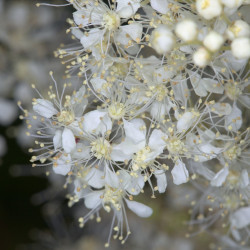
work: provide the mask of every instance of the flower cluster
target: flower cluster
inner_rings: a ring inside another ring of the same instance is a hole
[[[35,134],[27,133],[37,138],[35,142],[38,147],[29,151],[37,153],[30,159],[34,166],[50,165],[55,173],[65,176],[65,185],[72,184],[74,188],[69,196],[69,206],[83,199],[86,206],[91,211],[86,215],[79,218],[80,227],[95,214],[98,221],[102,220],[99,213],[101,209],[114,213],[108,240],[105,246],[109,246],[111,236],[125,242],[130,232],[126,211],[127,207],[140,217],[148,217],[153,213],[151,208],[136,201],[137,194],[143,193],[146,186],[150,187],[152,199],[159,193],[164,193],[167,187],[167,175],[176,186],[191,181],[204,192],[201,200],[196,202],[193,211],[195,222],[207,227],[213,223],[222,220],[222,227],[227,229],[226,234],[242,245],[246,244],[249,238],[250,212],[249,195],[249,131],[247,117],[250,108],[249,85],[250,28],[241,11],[241,6],[248,7],[249,2],[241,0],[199,0],[195,1],[155,0],[148,1],[132,0],[115,0],[106,2],[99,0],[68,0],[68,4],[74,7],[73,19],[67,20],[71,27],[67,31],[77,43],[73,46],[60,48],[54,53],[66,66],[66,78],[78,79],[83,84],[71,94],[66,83],[61,91],[50,72],[55,86],[50,86],[47,96],[33,99],[33,115],[24,109],[24,117],[30,129],[32,120],[39,120],[40,124]]]

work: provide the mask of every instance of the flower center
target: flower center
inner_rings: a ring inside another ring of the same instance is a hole
[[[234,100],[242,93],[239,87],[233,84],[228,83],[228,84],[225,85],[225,89],[227,94],[230,99]]]
[[[150,96],[156,95],[156,100],[159,101],[159,102],[164,100],[164,99],[167,95],[169,91],[168,90],[163,84],[158,84],[160,85],[154,85],[149,87],[149,91],[146,92],[146,96],[148,97],[152,97]]]
[[[93,142],[91,142],[91,151],[97,159],[106,158],[104,159],[110,160],[111,158],[110,156],[112,147],[111,146],[109,142],[105,139],[101,138],[99,138]]]
[[[118,189],[108,186],[105,187],[105,192],[103,196],[103,200],[104,204],[111,204],[115,209],[119,211],[121,208],[121,201],[120,203],[122,196],[123,198],[123,191],[120,189]],[[105,206],[104,207],[107,212],[111,211],[110,210],[110,207],[107,205]]]
[[[125,105],[122,103],[115,102],[111,104],[108,108],[108,112],[110,117],[116,120],[118,120],[122,118],[125,114]]]
[[[66,125],[68,125],[72,123],[74,121],[75,117],[73,112],[64,110],[62,111],[57,114],[57,118],[58,122],[62,123]]]
[[[112,73],[111,71],[111,75],[116,75],[120,77],[122,76],[126,76],[126,75],[128,71],[128,64],[123,63],[119,63],[115,62],[111,67]]]
[[[117,29],[120,25],[120,18],[115,12],[112,12],[104,14],[103,19],[104,24],[107,29],[111,31]]]
[[[167,144],[167,148],[170,154],[174,154],[183,153],[185,152],[184,143],[182,141],[175,137],[171,138],[166,141],[168,142]]]
[[[234,146],[230,148],[226,151],[223,153],[225,158],[232,161],[233,160],[235,160],[239,155],[240,157],[241,151],[241,149],[235,145],[236,146]]]
[[[136,170],[142,169],[142,170],[146,169],[150,162],[151,161],[146,161],[150,152],[151,151],[149,146],[148,146],[144,147],[144,148],[137,152],[133,159],[133,163],[132,167],[133,171],[138,171]]]

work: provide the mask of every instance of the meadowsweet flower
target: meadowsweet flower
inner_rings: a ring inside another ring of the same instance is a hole
[[[81,200],[90,211],[83,217],[79,217],[79,226],[83,227],[84,223],[96,215],[99,222],[101,209],[113,214],[108,240],[105,246],[109,246],[112,235],[124,243],[130,233],[126,210],[128,208],[140,217],[149,217],[152,213],[152,208],[133,200],[136,196],[145,191],[143,187],[149,186],[155,199],[155,192],[164,193],[168,185],[167,180],[170,176],[176,186],[190,181],[203,192],[202,198],[192,202],[194,223],[199,223],[204,230],[217,221],[225,228],[228,224],[229,235],[237,241],[248,238],[244,232],[249,228],[249,222],[242,219],[249,211],[249,132],[247,121],[244,117],[250,107],[248,91],[249,83],[249,72],[247,64],[249,56],[249,27],[240,12],[236,16],[235,11],[242,5],[244,1],[197,0],[196,3],[165,0],[140,1],[136,0],[97,1],[69,0],[67,5],[72,5],[76,10],[68,21],[71,27],[67,32],[73,35],[76,45],[69,47],[63,46],[55,53],[66,65],[66,78],[76,78],[83,85],[71,94],[65,94],[66,85],[60,95],[55,83],[55,92],[51,86],[46,97],[33,98],[33,115],[23,108],[24,114],[21,118],[26,120],[28,129],[39,126],[29,120],[40,122],[41,126],[33,133],[31,129],[28,134],[35,137],[38,148],[29,151],[39,153],[30,159],[34,166],[52,166],[54,173],[61,175],[65,180],[65,186],[73,186],[73,189],[68,189],[69,207]]]

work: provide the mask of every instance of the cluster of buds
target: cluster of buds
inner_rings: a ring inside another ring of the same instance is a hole
[[[65,176],[65,185],[75,186],[69,196],[69,206],[82,200],[90,212],[78,219],[81,228],[86,221],[94,216],[100,221],[100,209],[113,214],[110,232],[105,246],[109,246],[112,235],[124,244],[130,232],[126,211],[127,207],[140,217],[149,217],[153,212],[151,208],[136,201],[138,194],[143,193],[146,186],[150,187],[152,198],[166,191],[168,179],[177,185],[192,181],[203,190],[203,197],[194,204],[193,212],[194,220],[204,228],[219,220],[234,244],[246,244],[249,238],[250,214],[249,157],[250,159],[248,119],[250,104],[250,96],[246,93],[249,88],[250,29],[241,12],[241,6],[248,7],[249,2],[241,0],[202,0],[192,1],[158,0],[145,1],[135,0],[114,0],[105,2],[101,0],[68,0],[67,5],[72,5],[76,10],[68,21],[71,26],[67,31],[77,42],[76,46],[61,47],[54,53],[66,66],[66,77],[83,84],[71,94],[65,94],[69,87],[66,83],[61,92],[51,72],[54,86],[50,86],[47,97],[33,98],[33,113],[24,110],[24,117],[31,131],[28,135],[36,137],[38,147],[29,150],[36,153],[31,160],[34,166],[50,166],[55,173]],[[31,120],[36,120],[34,129]]]

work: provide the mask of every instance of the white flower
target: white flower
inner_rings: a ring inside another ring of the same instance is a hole
[[[231,48],[232,53],[235,57],[239,59],[243,59],[246,58],[246,59],[250,57],[250,39],[246,37],[239,37],[241,38],[237,38],[232,41]]]
[[[165,25],[159,25],[158,27],[154,29],[151,35],[150,40],[152,46],[156,51],[159,54],[164,54],[170,51],[173,47],[175,43],[175,38],[171,30]]]
[[[177,36],[185,42],[190,42],[196,39],[198,33],[198,29],[197,25],[194,21],[189,19],[185,19],[177,23],[177,24],[175,28],[175,32]]]
[[[214,52],[220,49],[220,48],[223,44],[224,43],[224,39],[223,36],[222,36],[218,33],[214,31],[210,31],[205,37],[203,42],[204,46],[212,52]]]
[[[118,0],[117,3],[116,9],[110,8],[102,2],[93,2],[91,1],[77,10],[73,15],[74,16],[74,20],[77,25],[85,30],[85,32],[79,32],[75,35],[80,40],[82,44],[85,49],[90,49],[95,50],[95,46],[100,46],[102,54],[106,54],[107,51],[104,51],[105,45],[109,46],[108,41],[115,41],[117,46],[118,42],[124,45],[128,45],[131,39],[136,42],[140,41],[142,34],[142,25],[136,22],[126,25],[120,25],[127,20],[122,20],[123,18],[127,19],[133,16],[140,7],[140,0]],[[74,35],[76,33],[73,29]],[[95,26],[92,28],[91,26]]]
[[[222,6],[220,1],[218,0],[197,0],[196,3],[196,8],[199,14],[206,19],[210,20],[211,19],[215,17],[217,17],[221,15],[222,11]]]
[[[207,66],[209,64],[210,60],[210,54],[205,48],[201,47],[195,52],[194,52],[193,56],[193,60],[196,65],[202,68],[203,67]]]

